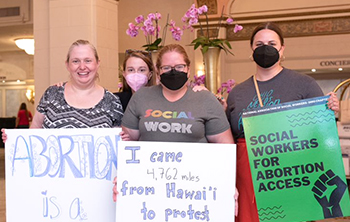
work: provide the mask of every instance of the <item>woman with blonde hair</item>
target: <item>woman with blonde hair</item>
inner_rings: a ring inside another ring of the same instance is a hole
[[[70,46],[65,64],[67,69],[70,74],[70,79],[61,86],[50,86],[43,95],[37,107],[37,111],[34,116],[31,128],[108,128],[120,126],[123,115],[123,110],[119,98],[98,84],[98,71],[100,64],[99,56],[94,46],[86,40],[78,40]]]

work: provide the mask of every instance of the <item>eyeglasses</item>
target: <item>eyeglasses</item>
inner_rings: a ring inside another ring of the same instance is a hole
[[[173,69],[177,70],[175,71],[183,72],[187,65],[185,64],[179,64],[172,67],[173,66],[161,66],[160,69],[162,72],[168,72],[172,70]]]
[[[128,49],[125,51],[126,56],[127,55],[129,55],[133,53],[140,53],[146,56],[151,58],[152,56],[151,51],[138,50]]]

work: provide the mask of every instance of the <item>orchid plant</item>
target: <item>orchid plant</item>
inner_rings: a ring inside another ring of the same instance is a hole
[[[195,86],[199,86],[205,84],[205,75],[199,75],[201,76],[194,75],[194,81],[191,81],[190,83],[190,87],[193,88]]]
[[[236,83],[234,79],[229,79],[229,80],[221,84],[221,86],[217,91],[217,93],[222,95],[226,92],[228,95],[232,89],[235,85]]]
[[[172,35],[172,36],[176,41],[180,41],[183,34],[183,30],[181,28],[177,27],[174,21],[169,21],[169,15],[167,16],[167,20],[161,38],[160,35],[161,27],[159,24],[160,20],[162,17],[160,13],[157,12],[148,14],[147,19],[142,15],[137,16],[135,19],[136,24],[130,23],[128,25],[128,29],[126,30],[126,34],[132,37],[136,37],[139,33],[139,30],[143,31],[146,39],[146,44],[141,47],[145,47],[145,50],[150,51],[157,50],[163,46],[165,41],[167,29],[168,25]],[[153,37],[156,39],[153,41]]]
[[[225,92],[228,94],[229,94],[232,89],[235,85],[236,83],[234,79],[229,79],[229,80],[221,84],[221,87],[217,90],[217,94],[221,94],[223,96]],[[205,75],[201,75],[201,76],[194,75],[194,80],[190,82],[190,87],[198,86],[206,84],[205,83]]]
[[[190,45],[194,46],[194,50],[201,46],[202,53],[207,52],[209,47],[218,47],[223,50],[227,53],[234,54],[230,50],[232,48],[228,40],[224,39],[218,39],[219,31],[221,27],[223,22],[224,17],[223,10],[222,11],[218,26],[214,37],[209,37],[209,24],[207,12],[208,12],[208,8],[205,4],[197,9],[194,3],[188,10],[182,18],[182,21],[186,23],[185,29],[189,29],[192,31],[194,30],[193,26],[199,23],[200,29],[200,36],[193,40]],[[199,19],[199,15],[205,15],[206,21],[206,34],[204,34],[204,28],[202,23]],[[234,33],[240,32],[243,28],[241,25],[235,24]],[[226,19],[226,24],[233,24],[234,20],[230,17]]]

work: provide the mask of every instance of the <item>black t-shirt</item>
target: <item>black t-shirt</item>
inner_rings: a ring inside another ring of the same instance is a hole
[[[132,94],[132,92],[128,91],[124,91],[126,92],[117,92],[113,94],[117,96],[121,99],[120,100],[123,108],[124,113],[125,111],[127,106],[131,98]]]

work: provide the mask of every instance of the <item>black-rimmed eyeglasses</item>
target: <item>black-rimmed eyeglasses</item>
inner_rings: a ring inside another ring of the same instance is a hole
[[[173,69],[177,70],[175,71],[183,72],[185,69],[187,65],[185,64],[177,64],[179,65],[171,66],[167,65],[165,66],[161,66],[160,69],[162,72],[168,72],[172,70]]]

